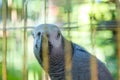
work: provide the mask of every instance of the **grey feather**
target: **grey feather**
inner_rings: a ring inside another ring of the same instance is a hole
[[[50,75],[51,79],[52,80],[65,80],[65,62],[64,55],[65,57],[64,48],[65,48],[64,43],[65,39],[62,35],[59,29],[58,27],[57,29],[57,26],[50,24],[43,24],[38,26],[37,26],[33,32],[34,36],[34,52],[37,59],[41,66],[42,64],[42,59],[40,55],[44,54],[45,53],[41,53],[41,47],[42,49],[41,45],[42,41],[41,42],[42,37],[40,37],[43,34],[47,32],[48,36],[49,34],[48,38],[49,44],[48,43],[50,49],[49,54],[49,69],[48,74]],[[91,80],[91,79],[90,58],[90,57],[94,55],[92,55],[83,48],[78,45],[71,42],[72,48],[72,60],[71,58],[72,67],[71,71],[72,75],[72,80]],[[97,66],[98,74],[98,80],[113,80],[113,79],[110,73],[103,63],[101,61],[96,58],[98,67]],[[38,35],[39,31],[42,34],[40,35]],[[58,36],[58,33],[60,33],[60,36]],[[47,28],[45,31],[45,27]]]

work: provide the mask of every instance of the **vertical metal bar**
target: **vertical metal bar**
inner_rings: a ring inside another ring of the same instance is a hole
[[[98,75],[97,62],[96,57],[94,57],[95,55],[95,39],[96,29],[93,24],[92,26],[91,24],[91,42],[92,48],[92,52],[94,56],[91,56],[90,61],[91,75],[91,80],[98,80]],[[92,25],[92,22],[91,23]]]
[[[66,8],[65,6],[67,13],[67,18],[68,26],[66,27],[70,28],[71,20],[71,0],[66,0]],[[68,34],[69,40],[71,38],[70,33],[70,29],[68,29]]]
[[[95,37],[96,29],[94,25],[92,25],[93,17],[94,16],[93,13],[93,9],[92,9],[94,6],[94,0],[92,0],[91,9],[91,13],[90,17],[91,15],[90,20],[90,22],[91,26],[90,24],[91,32],[91,38],[92,52],[94,56],[95,54]],[[92,56],[90,58],[90,62],[91,76],[91,80],[98,80],[98,75],[97,62],[96,57]]]
[[[117,50],[118,54],[118,80],[120,80],[120,20],[118,26],[119,28],[117,30],[117,48],[118,52]],[[119,14],[120,14],[120,13],[119,12]],[[119,16],[119,18],[120,18],[120,17]]]
[[[42,42],[43,40],[42,45],[42,49],[43,57],[42,55],[43,59],[43,67],[46,72],[48,72],[49,70],[49,64],[48,51],[49,51],[48,42],[47,34],[45,33],[43,36]],[[44,0],[44,24],[48,23],[47,22],[47,18],[48,14],[47,10],[48,4],[47,5],[48,1],[49,0]],[[46,73],[45,73],[44,77],[45,75],[45,80],[48,80],[48,74]],[[46,25],[45,24],[45,28],[44,28],[46,32],[47,30],[48,29]]]
[[[70,42],[66,40],[65,41],[65,52],[64,50],[65,54],[65,80],[72,80],[72,76],[71,72],[72,66],[72,47]]]
[[[72,76],[71,72],[72,66],[72,60],[71,62],[72,58],[72,53],[71,49],[72,51],[71,43],[69,41],[65,40],[64,45],[65,43],[65,50],[64,48],[65,52],[64,50],[65,54],[65,80],[72,80]],[[65,6],[67,14],[67,18],[68,26],[66,27],[70,28],[68,30],[68,34],[69,40],[71,38],[70,34],[70,30],[71,18],[71,0],[66,0],[66,6]]]
[[[44,0],[44,24],[46,24],[47,18],[47,1],[49,0]]]
[[[49,64],[48,51],[49,51],[48,42],[47,34],[43,34],[42,41],[42,51],[43,55],[42,53],[43,61],[43,67],[44,69],[47,73],[46,72],[45,75],[45,80],[48,80],[48,75],[46,74],[49,72]]]
[[[70,18],[70,12],[68,11],[67,15],[68,21],[67,19],[68,24],[68,28],[70,28],[71,21]],[[70,29],[68,29],[68,34],[69,40],[71,38],[70,33]]]
[[[6,23],[7,13],[6,15],[7,11],[7,1],[6,0],[2,0],[2,13],[3,27],[3,50],[2,59],[3,57],[2,62],[2,80],[7,80],[7,68],[6,70],[7,66],[6,58],[7,54],[7,41],[6,28]]]
[[[26,29],[27,23],[27,3],[29,2],[25,1],[24,6],[24,34],[23,32],[24,36],[23,34],[24,42],[24,47],[23,45],[24,49],[23,60],[23,80],[27,80],[27,27]]]
[[[116,10],[118,15],[117,16],[117,25],[118,23],[117,27],[116,32],[117,30],[117,46],[118,58],[118,80],[120,80],[120,4],[119,0],[116,0]]]

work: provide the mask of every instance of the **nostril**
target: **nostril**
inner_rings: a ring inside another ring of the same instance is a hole
[[[48,42],[50,48],[51,48],[54,46],[50,43],[52,42]]]

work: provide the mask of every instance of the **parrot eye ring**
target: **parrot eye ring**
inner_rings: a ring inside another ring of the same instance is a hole
[[[39,33],[36,35],[40,36],[41,34],[41,32],[37,32]]]

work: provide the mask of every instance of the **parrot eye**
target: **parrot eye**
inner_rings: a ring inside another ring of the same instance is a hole
[[[37,32],[39,33],[36,35],[40,36],[41,34],[41,32]]]
[[[60,36],[60,32],[58,32],[57,37],[58,39]]]
[[[48,37],[49,37],[49,34],[45,35]]]

